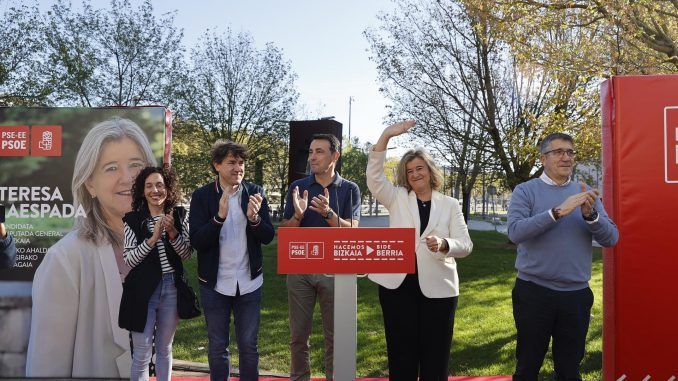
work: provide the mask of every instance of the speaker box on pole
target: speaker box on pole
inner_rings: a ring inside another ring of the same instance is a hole
[[[290,140],[289,159],[288,180],[290,185],[294,181],[309,175],[308,160],[308,152],[313,135],[318,134],[331,134],[337,137],[341,145],[342,139],[342,124],[334,120],[326,119],[320,119],[321,120],[290,121]],[[340,172],[341,168],[341,158],[337,164],[336,171]]]

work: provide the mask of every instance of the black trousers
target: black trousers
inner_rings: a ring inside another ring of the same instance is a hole
[[[556,380],[581,380],[580,365],[585,353],[586,337],[590,320],[590,313],[593,302],[593,294],[590,288],[573,291],[557,291],[537,285],[532,282],[517,279],[512,292],[513,312],[517,333],[516,360],[517,358],[516,370],[513,376],[513,381],[536,381],[551,339],[553,337],[552,350]]]
[[[423,380],[448,380],[448,368],[454,324],[454,317],[459,297],[445,298],[427,298],[421,292],[416,274],[408,274],[402,284],[396,289],[392,290],[379,286],[379,298],[383,313],[388,355],[389,379],[393,380],[416,381],[418,376]]]

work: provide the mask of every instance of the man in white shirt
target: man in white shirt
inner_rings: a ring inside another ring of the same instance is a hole
[[[208,358],[211,380],[228,380],[230,376],[230,358],[229,347],[230,315],[233,310],[236,337],[238,341],[240,380],[258,380],[258,350],[257,337],[260,319],[261,289],[263,281],[261,244],[267,244],[274,238],[274,231],[269,215],[268,204],[262,187],[243,181],[247,152],[245,146],[229,141],[218,140],[213,146],[211,153],[211,167],[218,179],[196,190],[192,195],[189,219],[191,241],[198,254],[198,277],[200,284],[200,292],[208,333]]]

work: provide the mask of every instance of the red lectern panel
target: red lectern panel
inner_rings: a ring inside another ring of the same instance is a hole
[[[605,380],[675,380],[678,375],[678,284],[675,277],[678,270],[678,248],[674,239],[678,206],[678,75],[614,77],[603,84],[601,91],[604,163],[604,201],[606,209],[618,226],[620,234],[618,245],[604,252],[604,301],[603,364]]]
[[[415,228],[314,228],[305,227],[301,228],[278,228],[278,274],[346,274],[369,273],[415,273]]]

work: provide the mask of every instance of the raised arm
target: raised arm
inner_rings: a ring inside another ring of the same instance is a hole
[[[377,152],[385,151],[387,148],[389,140],[394,137],[398,136],[406,132],[416,124],[415,120],[410,119],[393,124],[385,128],[376,144],[373,146],[373,150]]]
[[[396,189],[390,181],[386,177],[384,170],[384,165],[388,143],[391,138],[402,134],[411,128],[415,124],[415,120],[408,120],[391,125],[384,129],[377,143],[373,146],[368,158],[368,163],[366,173],[366,179],[369,190],[376,198],[380,203],[389,208],[395,196]]]

